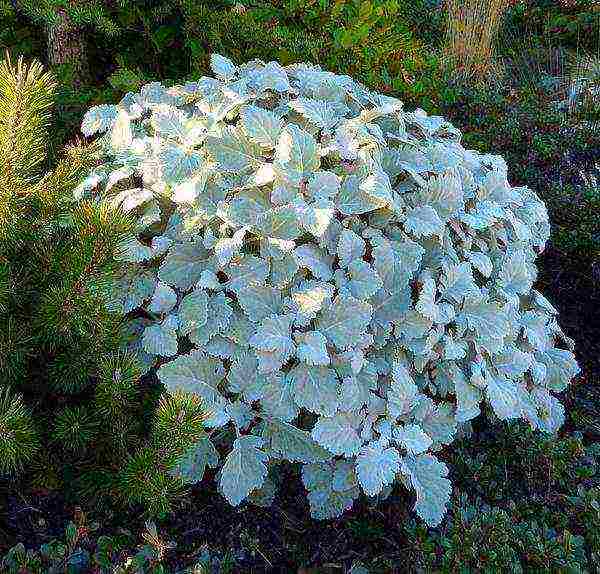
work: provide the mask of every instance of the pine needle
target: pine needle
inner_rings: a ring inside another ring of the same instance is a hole
[[[51,118],[51,110],[56,84],[52,74],[44,71],[41,63],[35,60],[28,65],[24,64],[22,55],[14,66],[7,51],[4,61],[0,63],[0,188],[20,188],[35,181],[39,175],[39,169],[47,157],[47,131]]]

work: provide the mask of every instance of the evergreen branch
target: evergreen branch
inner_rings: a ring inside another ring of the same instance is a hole
[[[8,316],[2,321],[0,321],[0,382],[14,385],[19,382],[24,375],[26,368],[26,361],[27,357],[31,352],[31,347],[33,338],[27,324],[24,324],[12,316]]]
[[[0,194],[4,195],[7,188],[21,188],[37,179],[39,166],[45,161],[47,152],[47,130],[51,117],[50,113],[56,84],[52,75],[43,71],[41,63],[35,60],[27,66],[21,56],[14,67],[7,50],[5,59],[0,65],[0,188],[3,190]]]
[[[89,169],[96,163],[99,152],[99,145],[96,141],[88,144],[81,140],[77,140],[72,144],[66,147],[58,164],[55,168],[44,175],[28,192],[30,196],[34,196],[40,200],[42,209],[38,217],[48,220],[65,218],[72,210],[73,203],[72,190],[81,180]]]
[[[141,369],[136,356],[130,352],[119,351],[105,356],[100,359],[98,367],[98,383],[95,389],[95,406],[97,411],[101,416],[112,420],[133,408],[137,392],[137,383],[141,375]]]
[[[23,469],[24,465],[33,459],[39,447],[39,438],[30,412],[23,401],[21,395],[15,394],[7,387],[0,387],[0,474],[14,474]]]

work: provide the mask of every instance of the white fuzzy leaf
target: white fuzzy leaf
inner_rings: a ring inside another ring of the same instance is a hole
[[[227,214],[233,223],[240,227],[256,225],[261,215],[270,209],[270,203],[264,192],[252,189],[243,191],[235,195],[230,204]]]
[[[241,172],[258,168],[261,163],[260,159],[262,152],[260,146],[250,140],[238,129],[232,126],[227,125],[221,137],[211,136],[207,136],[205,144],[206,150],[217,163],[220,169],[226,172]]]
[[[169,105],[160,105],[155,109],[150,122],[155,132],[164,137],[169,137],[184,140],[186,136],[186,131],[184,124],[187,118],[184,111]]]
[[[273,315],[263,319],[257,328],[255,334],[251,336],[249,342],[251,346],[259,350],[266,351],[278,351],[286,354],[290,354],[294,351],[295,346],[291,338],[291,334],[292,316]]]
[[[370,496],[374,496],[380,493],[384,487],[393,483],[396,475],[400,468],[400,457],[397,451],[392,447],[385,447],[382,443],[376,442],[362,448],[356,459],[356,472],[358,480],[365,493]]]
[[[339,413],[331,417],[320,417],[314,427],[311,433],[312,438],[319,444],[335,455],[343,455],[350,457],[356,455],[362,445],[362,441],[354,425],[351,417],[344,413]]]
[[[417,513],[429,526],[434,527],[440,523],[446,511],[446,507],[450,500],[451,488],[450,481],[446,478],[448,474],[448,469],[445,464],[440,462],[433,456],[429,454],[405,457],[401,462],[401,470],[409,479],[417,495],[415,509]]]
[[[432,445],[433,441],[418,425],[410,424],[399,429],[394,435],[395,439],[401,443],[403,447],[407,450],[409,454],[419,454],[424,452]]]
[[[245,255],[227,268],[226,272],[230,280],[225,285],[226,288],[238,294],[252,285],[260,285],[264,283],[268,275],[269,269],[267,262],[263,259],[250,255]]]
[[[210,65],[213,72],[218,76],[224,79],[231,79],[234,75],[236,71],[236,66],[230,59],[218,54],[214,53],[210,57]]]
[[[299,410],[294,401],[293,392],[293,385],[291,380],[285,379],[280,375],[276,376],[271,376],[267,378],[267,383],[264,390],[261,406],[264,413],[272,417],[286,421],[292,421],[298,414]]]
[[[339,260],[340,267],[347,267],[353,260],[362,258],[365,252],[365,241],[358,235],[352,231],[347,229],[345,229],[341,232],[337,246],[337,253]]]
[[[177,301],[177,296],[174,290],[166,284],[159,281],[156,286],[149,308],[153,313],[168,313],[175,305]]]
[[[124,262],[135,263],[146,261],[154,257],[154,253],[151,247],[141,243],[137,237],[129,236],[119,244],[115,256],[115,260]]]
[[[299,225],[298,214],[292,206],[280,206],[269,210],[260,215],[257,225],[262,236],[272,238],[284,240],[294,240],[302,234]]]
[[[488,255],[480,252],[469,252],[466,254],[473,267],[476,269],[487,278],[492,274],[493,269],[493,265],[491,260]]]
[[[530,275],[524,251],[517,251],[506,259],[502,265],[499,275],[499,285],[503,292],[510,296],[517,296],[521,294],[525,294],[530,291],[534,278]]]
[[[411,302],[411,289],[401,274],[397,274],[389,280],[388,285],[376,292],[371,301],[373,308],[373,322],[382,327],[386,328],[393,324],[399,325],[403,321],[405,313],[409,310]]]
[[[370,175],[360,183],[359,187],[360,191],[366,194],[370,198],[381,204],[382,207],[388,205],[392,202],[392,190],[390,181],[388,175],[382,171],[376,171]]]
[[[161,324],[156,324],[148,326],[144,331],[142,340],[143,344],[143,348],[147,353],[164,357],[170,357],[176,355],[178,348],[176,331],[167,324],[166,320]]]
[[[479,293],[479,290],[474,280],[471,265],[466,263],[457,264],[448,266],[445,273],[442,278],[441,298],[447,300],[459,302],[466,296]]]
[[[298,345],[297,354],[299,359],[309,365],[317,366],[318,365],[328,365],[330,362],[330,358],[326,346],[326,339],[319,331],[312,331],[303,335],[302,342]]]
[[[447,221],[458,209],[462,207],[464,202],[462,184],[457,172],[454,170],[450,170],[442,174],[437,175],[427,180],[427,186],[419,194],[419,199],[422,203],[432,207],[442,221]]]
[[[482,396],[481,390],[472,385],[467,381],[462,372],[458,371],[454,376],[454,380],[457,403],[456,418],[457,422],[464,422],[476,418],[481,412],[479,406],[481,402]]]
[[[250,105],[245,107],[240,114],[241,121],[245,131],[252,140],[263,147],[271,149],[275,147],[283,126],[283,120],[272,112],[259,107]]]
[[[261,487],[267,477],[267,466],[268,456],[261,449],[264,443],[262,438],[251,435],[245,435],[236,439],[232,450],[228,455],[221,471],[220,488],[228,502],[234,506],[238,506],[249,494],[253,490]]]
[[[273,286],[282,289],[289,285],[299,268],[295,258],[290,254],[286,254],[282,260],[273,260],[271,266],[271,276],[270,281]]]
[[[283,458],[291,462],[313,463],[331,458],[331,456],[328,452],[316,443],[309,433],[283,421],[275,419],[271,419],[266,424],[262,436],[269,441],[271,450]]]
[[[298,185],[302,179],[307,178],[314,172],[318,170],[320,165],[317,142],[312,135],[294,124],[288,124],[284,129],[281,134],[278,141],[276,150],[275,163],[280,170],[283,176],[292,183]]]
[[[332,130],[344,115],[350,110],[343,104],[338,104],[325,100],[319,100],[299,97],[289,102],[288,106],[305,117],[312,123],[325,130]]]
[[[377,186],[369,180],[365,181],[366,189],[362,188],[358,178],[354,175],[349,175],[344,180],[337,199],[337,205],[340,212],[345,215],[357,215],[367,213],[387,206],[389,203],[384,191],[383,199],[376,194]],[[372,189],[373,193],[369,193]]]
[[[233,313],[229,300],[222,292],[209,297],[207,312],[207,319],[206,323],[203,327],[194,329],[189,336],[191,342],[200,347],[205,345],[217,334],[225,334],[231,321]]]
[[[301,267],[307,267],[315,277],[326,281],[330,279],[332,274],[331,267],[333,258],[327,255],[320,249],[311,245],[303,245],[295,249],[293,253],[297,263]]]
[[[440,235],[444,229],[444,224],[434,209],[429,206],[420,206],[412,209],[407,215],[404,225],[407,231],[418,237],[428,237],[434,235]]]
[[[220,265],[225,267],[231,260],[231,259],[241,251],[243,244],[243,240],[247,230],[245,227],[236,231],[231,238],[222,238],[217,241],[214,247],[215,254]]]
[[[106,300],[107,309],[119,311],[123,314],[126,314],[140,306],[151,297],[154,291],[156,282],[154,274],[150,271],[138,269],[133,266],[125,273],[116,278],[107,285],[101,287],[106,288],[101,293]]]
[[[418,390],[416,385],[412,377],[404,365],[398,362],[394,362],[392,369],[392,380],[390,389],[388,391],[388,410],[391,416],[395,419],[409,412],[413,406]]]
[[[131,189],[127,189],[120,192],[111,199],[110,204],[113,208],[119,207],[125,212],[129,212],[153,198],[153,193],[151,190],[144,188],[133,188]]]
[[[208,294],[202,288],[197,288],[183,298],[179,306],[178,313],[180,324],[179,328],[182,335],[186,335],[193,331],[202,327],[207,323],[208,315]]]
[[[228,376],[228,385],[231,392],[242,394],[245,400],[251,402],[262,398],[267,381],[265,377],[258,373],[258,362],[256,356],[250,353],[245,353],[236,358],[232,364]]]
[[[202,169],[199,173],[174,185],[172,198],[175,203],[180,204],[188,204],[193,203],[196,199],[205,189],[207,177],[207,171]]]
[[[463,307],[462,311],[459,315],[459,320],[463,320],[467,323],[468,327],[483,337],[499,338],[506,335],[508,331],[508,322],[499,305],[494,302],[486,302],[483,300],[473,300],[467,302]]]
[[[572,378],[581,371],[572,352],[567,350],[555,348],[547,348],[544,352],[539,354],[538,361],[546,367],[548,388],[556,392],[561,392],[565,389]]]
[[[177,182],[183,179],[190,178],[199,173],[204,165],[204,159],[203,155],[184,146],[175,144],[164,144],[158,156],[162,168],[162,172],[165,179],[170,182]]]
[[[277,92],[284,92],[290,89],[289,79],[285,70],[281,65],[274,61],[268,63],[260,70],[255,74],[253,79],[259,91],[270,89]]]
[[[339,192],[341,184],[339,176],[333,172],[325,171],[320,171],[311,175],[308,181],[307,192],[313,200],[323,200],[327,201],[334,200]]]
[[[184,456],[179,459],[176,465],[170,472],[173,476],[179,477],[187,483],[196,483],[201,482],[207,466],[214,468],[219,464],[219,455],[210,439],[206,438],[201,438]]]
[[[331,202],[322,200],[311,204],[302,203],[295,206],[299,222],[301,227],[316,237],[319,238],[323,237],[334,218],[335,208]]]
[[[321,318],[317,321],[317,326],[319,330],[327,339],[332,344],[342,350],[355,345],[371,320],[372,310],[371,305],[358,300],[350,296],[338,296],[322,313]]]
[[[91,108],[86,112],[82,120],[81,129],[82,133],[87,137],[91,136],[99,132],[104,132],[111,128],[117,118],[119,111],[118,107],[114,105],[110,105],[102,104]]]
[[[486,390],[486,395],[497,417],[503,420],[511,418],[516,418],[520,415],[519,396],[518,388],[514,382],[500,375],[489,375],[485,378],[487,383]]]
[[[177,243],[170,249],[166,257],[160,267],[158,276],[160,280],[174,287],[184,290],[188,289],[197,282],[203,271],[209,268],[212,253],[206,249],[201,240],[197,240],[189,243]]]
[[[348,267],[348,273],[350,280],[348,287],[352,295],[358,299],[368,299],[381,289],[383,284],[379,276],[370,264],[362,260],[353,260]]]
[[[356,485],[356,478],[352,464],[347,461],[339,460],[328,463],[317,463],[304,465],[302,469],[302,480],[308,491],[308,498],[310,505],[311,517],[318,519],[329,519],[341,516],[345,510],[351,508],[354,500],[358,495],[358,489]]]
[[[238,303],[244,311],[249,319],[254,322],[259,322],[271,315],[278,313],[281,307],[281,292],[276,288],[254,284],[250,284],[245,288],[238,291],[237,294]]]
[[[339,403],[338,390],[338,386],[339,382],[333,370],[327,367],[317,367],[299,364],[288,373],[288,376],[293,385],[293,392],[296,403],[301,407],[306,408],[311,411],[326,416],[331,416],[336,412]]]
[[[298,309],[297,322],[304,325],[314,318],[323,307],[326,302],[331,300],[334,292],[333,287],[327,283],[315,281],[303,283],[292,295],[292,299]]]

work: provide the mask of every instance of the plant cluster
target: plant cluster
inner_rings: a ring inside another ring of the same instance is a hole
[[[92,20],[79,19],[77,2],[0,0],[0,47],[51,62],[54,44],[46,42],[60,10],[94,64],[80,88],[74,90],[68,66],[51,66],[62,82],[54,95],[60,109],[49,135],[48,165],[54,165],[55,152],[74,132],[89,105],[117,102],[124,92],[137,92],[150,80],[195,79],[208,68],[210,52],[217,51],[243,59],[257,57],[267,61],[311,61],[364,81],[366,85],[448,118],[463,131],[462,145],[501,154],[508,163],[510,179],[531,187],[548,206],[553,233],[536,288],[557,295],[566,331],[576,338],[581,364],[594,369],[597,348],[592,316],[595,287],[593,266],[600,253],[600,229],[595,217],[600,201],[593,178],[598,178],[598,131],[584,129],[593,99],[587,80],[570,114],[554,108],[552,100],[566,100],[572,76],[562,62],[570,49],[579,59],[582,46],[590,54],[597,53],[599,16],[596,3],[584,1],[525,0],[506,10],[498,46],[507,71],[501,84],[486,90],[464,90],[439,75],[436,55],[444,37],[447,3],[436,0],[413,2],[296,2],[292,0],[200,2],[175,1],[95,2],[94,16],[107,17],[114,31],[108,34]],[[594,468],[578,458],[583,448],[569,435],[559,441],[526,431],[524,425],[494,425],[484,429],[478,420],[474,431],[442,455],[453,473],[454,491],[474,493],[503,511],[462,501],[448,512],[441,537],[418,524],[409,540],[394,527],[403,520],[384,521],[383,511],[405,512],[397,492],[386,508],[367,510],[365,503],[337,528],[344,532],[355,524],[361,537],[331,545],[327,563],[360,540],[363,558],[377,554],[373,572],[412,569],[427,572],[461,567],[518,570],[590,571],[599,560],[598,493],[590,476]],[[157,389],[143,378],[132,415],[155,439],[154,445],[110,462],[109,472],[87,471],[107,462],[85,453],[85,441],[66,431],[80,455],[66,454],[46,440],[55,408],[41,408],[34,394],[2,390],[0,408],[13,423],[11,434],[31,443],[38,455],[48,448],[52,455],[21,460],[26,469],[10,487],[74,485],[83,493],[129,491],[123,502],[162,501],[150,510],[165,512],[181,485],[165,474],[177,457],[155,455],[168,450],[174,427],[190,445],[198,435],[200,410],[191,395],[165,396],[156,414]],[[586,440],[598,441],[597,393],[592,372],[586,372],[587,385],[571,386],[568,429],[584,427]],[[324,554],[306,539],[307,530],[325,539],[327,530],[305,519],[297,536],[285,527],[284,545],[299,563],[318,565]],[[273,562],[281,549],[277,544],[270,551],[260,519],[253,513],[246,530]],[[75,396],[53,395],[60,404],[86,403],[97,380],[93,375],[87,392]],[[210,437],[223,455],[229,451],[233,435],[214,431]],[[382,40],[375,53],[363,53],[361,37],[365,33]],[[192,456],[186,468],[178,468],[192,480],[199,476]],[[571,533],[585,538],[585,558],[570,540]],[[403,549],[401,558],[394,550],[379,552],[386,538]],[[206,540],[223,551],[236,534],[233,527],[227,541]],[[46,9],[41,18],[32,19],[24,5]],[[409,33],[400,51],[396,32],[408,28]],[[497,544],[487,544],[483,533],[498,532]],[[122,503],[119,518],[130,523],[131,514]],[[303,411],[302,429],[309,429],[314,420]],[[571,68],[582,78],[590,75],[576,62]],[[252,501],[264,499],[268,489],[251,496]],[[191,416],[177,409],[182,403],[191,407]],[[159,196],[159,209],[168,208],[170,202]],[[131,446],[142,441],[136,430]],[[180,546],[179,555],[196,552]],[[340,47],[342,34],[350,47]],[[240,516],[232,509],[233,523]],[[178,341],[186,350],[186,337]]]
[[[174,548],[173,543],[164,540],[159,536],[156,525],[152,521],[147,522],[145,530],[142,534],[143,544],[137,544],[137,539],[126,530],[114,535],[96,534],[100,527],[98,523],[89,521],[86,515],[81,510],[77,510],[74,519],[66,526],[63,539],[56,538],[44,544],[37,550],[27,550],[22,542],[14,546],[4,555],[0,563],[0,568],[7,574],[19,574],[25,572],[29,574],[47,574],[95,572],[117,574],[166,574],[173,571],[167,570],[164,563],[169,551]],[[208,572],[200,561],[193,569],[178,570],[179,574],[189,573],[200,574]]]
[[[513,3],[513,0],[492,0],[488,2],[481,2],[477,0],[460,1],[456,0],[447,0],[448,22],[446,33],[446,43],[443,60],[453,71],[455,80],[463,84],[481,83],[488,82],[495,65],[495,42],[505,14]]]
[[[511,572],[519,573],[537,571],[588,572],[589,563],[585,554],[583,537],[567,530],[559,531],[535,520],[524,520],[511,512],[498,507],[490,507],[480,502],[471,505],[465,495],[456,507],[449,523],[443,534],[429,535],[415,525],[411,526],[414,544],[423,550],[420,559],[424,567],[421,571],[452,572],[462,571]]]
[[[553,45],[560,45],[570,48],[577,49],[584,48],[593,52],[598,47],[600,27],[600,8],[597,2],[588,0],[518,0],[509,14],[507,26],[513,29],[515,36],[523,34],[548,38]]]
[[[77,196],[120,207],[138,218],[137,230],[122,245],[123,270],[118,282],[96,279],[96,289],[114,310],[139,312],[130,322],[132,337],[128,349],[135,349],[147,369],[158,365],[158,377],[170,393],[184,391],[200,396],[211,413],[205,424],[212,433],[193,448],[175,470],[193,482],[201,480],[206,466],[219,466],[219,489],[234,506],[261,489],[269,489],[268,469],[282,460],[300,463],[313,517],[332,518],[349,508],[359,493],[385,496],[398,478],[416,492],[415,510],[429,525],[439,524],[450,496],[448,469],[435,453],[453,441],[458,428],[480,415],[482,402],[500,419],[523,418],[534,428],[554,433],[564,421],[564,409],[554,394],[565,389],[578,369],[551,304],[533,286],[536,276],[535,258],[548,239],[549,227],[545,206],[529,188],[510,186],[502,157],[468,151],[460,145],[460,132],[442,118],[404,110],[401,101],[368,90],[360,83],[304,63],[287,66],[255,60],[239,66],[220,55],[210,58],[215,76],[167,89],[155,82],[127,95],[118,105],[93,107],[83,117],[82,132],[89,136],[99,133],[105,159],[76,190]],[[211,437],[227,441],[222,463]]]
[[[99,494],[114,495],[121,500],[144,503],[159,511],[178,484],[156,470],[156,461],[187,447],[183,426],[196,440],[201,432],[202,413],[198,403],[163,401],[156,408],[151,393],[140,386],[141,369],[134,354],[121,351],[123,337],[121,317],[107,310],[87,285],[88,279],[101,271],[108,276],[121,264],[113,259],[121,242],[134,228],[135,222],[123,212],[91,201],[73,202],[73,189],[97,160],[98,148],[80,143],[69,147],[61,161],[46,172],[47,130],[56,82],[37,61],[27,67],[20,58],[15,66],[8,57],[0,64],[0,475],[10,479],[17,477],[38,488],[57,488],[84,493],[88,499]],[[183,418],[185,424],[166,441],[169,421]],[[148,438],[147,418],[157,413]]]

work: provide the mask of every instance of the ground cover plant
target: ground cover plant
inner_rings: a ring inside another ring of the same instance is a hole
[[[15,55],[37,56],[61,78],[56,90],[57,109],[48,138],[49,166],[60,159],[62,144],[78,135],[81,118],[90,105],[116,102],[128,91],[136,92],[148,81],[157,80],[168,86],[194,81],[209,72],[209,54],[218,51],[241,63],[253,57],[284,62],[312,61],[326,69],[362,80],[367,87],[404,100],[406,110],[421,106],[433,115],[443,115],[461,130],[463,147],[500,154],[506,161],[511,185],[527,185],[547,204],[551,237],[537,261],[539,274],[534,286],[560,311],[560,325],[575,342],[575,354],[583,371],[560,397],[567,418],[558,436],[528,429],[528,424],[478,416],[451,444],[435,454],[447,465],[453,488],[446,515],[439,526],[429,529],[411,510],[415,500],[402,484],[392,489],[385,501],[360,496],[339,520],[311,520],[304,483],[293,466],[280,465],[279,488],[268,508],[244,503],[234,507],[215,493],[219,469],[206,467],[203,481],[172,499],[157,520],[158,531],[174,542],[157,554],[147,548],[128,567],[143,563],[147,571],[179,572],[196,564],[198,555],[208,556],[214,572],[293,571],[346,572],[365,564],[371,572],[540,571],[594,572],[598,559],[598,425],[599,329],[597,276],[600,232],[594,215],[599,204],[595,187],[598,133],[594,128],[594,101],[584,82],[582,105],[557,107],[568,99],[573,78],[584,77],[591,57],[597,55],[599,19],[594,3],[530,0],[514,3],[504,14],[495,48],[491,73],[479,87],[458,82],[443,59],[447,13],[445,2],[375,3],[360,16],[352,2],[342,2],[343,30],[351,30],[358,42],[345,49],[336,43],[336,26],[330,27],[332,3],[256,2],[227,3],[179,2],[108,3],[95,15],[112,18],[117,32],[110,37],[92,20],[77,22],[77,6],[70,2],[71,33],[79,36],[90,66],[87,74],[73,78],[69,63],[60,63],[48,52],[61,44],[45,42],[54,8],[48,1],[46,13],[32,22],[22,2],[0,2],[0,45]],[[160,510],[137,505],[110,505],[104,497],[100,504],[58,480],[31,481],[27,472],[11,479],[0,477],[0,552],[22,541],[33,552],[31,567],[66,566],[59,556],[65,543],[76,564],[80,549],[70,550],[67,523],[81,521],[72,504],[80,503],[100,525],[80,540],[95,568],[97,542],[110,538],[121,551],[110,556],[120,566],[136,553],[148,512]],[[149,432],[162,386],[152,370],[139,379],[146,428]],[[378,39],[377,54],[361,53],[361,32]],[[129,478],[138,476],[151,457],[146,453],[130,465]],[[223,459],[233,437],[222,436],[215,443]],[[407,30],[418,43],[393,42]],[[35,553],[44,542],[51,545],[50,555]],[[23,556],[17,547],[11,558]],[[257,53],[240,53],[240,46]]]

